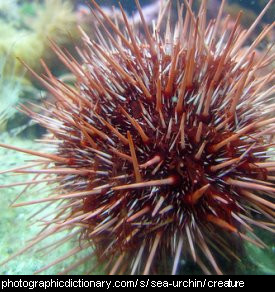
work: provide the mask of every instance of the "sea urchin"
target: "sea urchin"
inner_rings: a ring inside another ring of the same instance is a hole
[[[81,62],[51,42],[53,50],[77,79],[74,89],[55,78],[44,64],[47,75],[40,77],[29,68],[54,97],[56,102],[45,105],[44,114],[35,113],[23,106],[24,112],[48,129],[49,133],[44,142],[54,146],[54,153],[41,153],[4,144],[0,146],[38,156],[36,164],[18,167],[12,171],[18,173],[35,173],[35,180],[26,182],[26,186],[42,182],[59,183],[52,196],[18,205],[34,204],[60,201],[54,220],[47,222],[43,232],[25,248],[13,256],[23,252],[45,237],[67,229],[71,232],[63,241],[78,235],[82,242],[70,255],[86,248],[91,248],[108,273],[143,273],[176,272],[181,258],[191,257],[205,273],[222,273],[218,261],[219,256],[238,258],[231,248],[232,242],[245,240],[261,247],[265,244],[253,233],[252,224],[272,232],[274,208],[271,198],[274,194],[275,162],[271,159],[274,133],[274,105],[270,102],[275,88],[270,86],[274,78],[274,71],[267,74],[260,71],[271,63],[273,56],[270,49],[259,58],[255,58],[255,48],[273,28],[274,24],[267,26],[248,48],[239,52],[272,2],[268,3],[263,11],[248,30],[243,30],[240,25],[241,12],[233,26],[229,26],[229,16],[222,24],[223,0],[216,19],[206,22],[206,1],[203,1],[196,17],[188,0],[178,7],[178,21],[173,27],[169,14],[169,0],[164,4],[156,20],[150,28],[145,21],[138,0],[136,4],[140,14],[143,34],[136,34],[136,28],[130,24],[122,7],[123,28],[109,18],[94,0],[91,1],[96,9],[95,17],[100,27],[97,31],[98,41],[93,41],[80,29],[83,39],[83,48],[77,48]],[[79,261],[79,264],[89,260],[88,257]]]

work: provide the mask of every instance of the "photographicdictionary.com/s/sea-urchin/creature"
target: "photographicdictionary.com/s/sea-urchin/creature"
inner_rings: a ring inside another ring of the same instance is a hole
[[[43,114],[35,113],[23,105],[23,111],[49,130],[43,142],[51,145],[54,151],[47,153],[23,149],[12,145],[1,144],[0,146],[38,156],[37,162],[12,169],[14,173],[35,173],[34,180],[23,182],[26,186],[43,183],[53,184],[56,188],[50,196],[32,201],[16,204],[16,206],[59,202],[54,220],[44,221],[45,226],[41,233],[23,249],[7,260],[26,251],[45,238],[65,230],[69,232],[63,239],[51,244],[57,247],[73,237],[80,238],[80,244],[67,254],[72,255],[84,249],[91,249],[91,254],[68,267],[67,271],[86,262],[95,256],[108,273],[177,273],[182,258],[192,260],[206,273],[223,273],[219,258],[238,258],[238,252],[232,249],[233,243],[247,241],[261,247],[266,246],[253,232],[253,225],[273,232],[274,206],[272,199],[274,195],[274,131],[275,123],[273,98],[274,94],[274,70],[267,73],[263,69],[268,68],[274,57],[271,46],[256,59],[255,48],[273,28],[274,24],[266,26],[263,30],[245,50],[239,50],[245,45],[263,15],[271,5],[271,0],[248,30],[240,27],[241,12],[234,22],[228,17],[222,21],[224,1],[222,1],[217,18],[208,22],[206,18],[206,1],[203,1],[196,16],[192,9],[190,0],[178,5],[178,19],[174,26],[169,15],[170,1],[164,2],[156,21],[149,27],[144,19],[140,3],[136,1],[142,25],[140,34],[128,20],[126,14],[121,6],[123,26],[114,21],[92,0],[98,25],[96,41],[92,40],[80,29],[83,39],[83,48],[77,48],[81,61],[77,60],[52,42],[52,47],[60,59],[77,78],[74,88],[56,79],[43,63],[47,75],[39,76],[29,68],[56,100],[44,107]],[[39,271],[43,270],[66,258],[64,256]]]

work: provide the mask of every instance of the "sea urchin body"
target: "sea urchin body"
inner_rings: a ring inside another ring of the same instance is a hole
[[[137,4],[143,26],[144,36],[137,35],[121,7],[124,24],[122,31],[100,8],[96,2],[92,0],[97,11],[96,18],[101,27],[98,31],[98,43],[92,40],[81,30],[83,38],[83,49],[77,49],[82,60],[80,63],[52,43],[52,47],[62,61],[77,78],[74,89],[55,78],[44,64],[47,75],[42,78],[33,73],[55,98],[55,103],[46,105],[43,115],[31,112],[27,107],[23,108],[26,113],[48,129],[50,138],[44,142],[54,145],[55,153],[41,153],[1,144],[1,146],[39,156],[38,167],[19,167],[15,172],[36,173],[37,183],[47,180],[59,183],[55,195],[23,204],[61,201],[54,221],[50,221],[34,243],[54,233],[67,229],[78,234],[82,241],[80,250],[91,245],[100,262],[104,262],[108,273],[158,273],[162,271],[176,273],[181,258],[191,257],[205,273],[222,273],[215,255],[238,258],[230,246],[234,240],[247,240],[261,247],[265,244],[253,234],[252,224],[271,231],[270,221],[274,214],[274,205],[270,199],[274,194],[274,178],[275,162],[271,160],[275,119],[272,115],[275,107],[270,101],[274,93],[274,87],[269,86],[274,79],[273,71],[265,75],[257,73],[273,61],[269,51],[256,61],[254,50],[274,25],[269,25],[240,56],[239,51],[261,18],[262,13],[249,30],[242,30],[240,26],[241,12],[233,27],[229,28],[229,18],[221,25],[223,2],[216,20],[206,23],[206,6],[204,0],[196,17],[187,0],[178,9],[178,22],[173,26],[165,16],[169,9],[169,1],[165,4],[151,29],[146,25],[138,0]],[[272,4],[270,0],[264,11]],[[183,7],[186,12],[182,20]]]

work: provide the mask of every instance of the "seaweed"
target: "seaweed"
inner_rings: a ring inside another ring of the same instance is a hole
[[[22,83],[15,74],[11,72],[9,75],[4,74],[4,69],[6,62],[7,58],[4,56],[5,57],[0,57],[0,132],[6,130],[6,126],[8,119],[9,119],[14,115],[16,110],[15,107],[19,101],[20,95],[22,91]]]
[[[46,59],[48,66],[55,63],[56,56],[49,47],[49,39],[55,41],[58,45],[69,46],[76,37],[76,16],[74,12],[72,3],[70,1],[58,0],[30,1],[23,4],[18,0],[0,0],[0,132],[7,130],[7,122],[14,117],[18,103],[29,99],[33,100],[33,96],[40,97],[38,90],[35,86],[35,82],[32,78],[31,74],[25,74],[26,70],[21,61],[22,60],[37,72],[39,73],[41,66],[40,59]],[[16,122],[12,125],[19,126]]]
[[[10,66],[15,66],[15,74],[22,74],[23,66],[18,60],[14,61],[16,58],[24,60],[28,65],[37,70],[41,67],[39,60],[46,57],[49,61],[53,55],[52,50],[49,49],[49,39],[53,40],[59,45],[65,45],[71,43],[76,36],[76,17],[73,10],[73,6],[70,1],[58,0],[45,0],[42,2],[34,1],[20,8],[19,1],[10,0],[3,6],[4,1],[0,1],[0,57],[4,54],[9,55],[9,59],[5,63],[5,67],[4,71],[10,71]]]

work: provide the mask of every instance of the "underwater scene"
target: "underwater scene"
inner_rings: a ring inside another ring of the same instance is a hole
[[[195,275],[206,274],[275,275],[274,208],[275,182],[275,160],[274,49],[275,31],[274,26],[275,4],[273,0],[129,0],[125,1],[109,0],[0,0],[0,244],[0,275],[113,274],[164,274]]]

